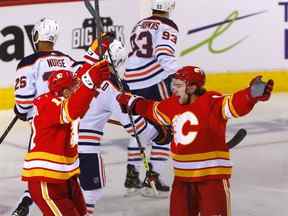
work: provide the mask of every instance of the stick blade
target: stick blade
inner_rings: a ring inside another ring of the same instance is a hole
[[[234,134],[234,138],[233,136],[230,141],[227,142],[228,147],[229,145],[229,149],[230,149],[236,146],[246,137],[247,133],[247,132],[244,128],[240,128],[242,129],[239,129],[235,135]]]

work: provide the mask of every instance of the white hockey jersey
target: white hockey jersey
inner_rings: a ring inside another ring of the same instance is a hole
[[[18,112],[23,113],[23,114],[28,113],[29,118],[31,118],[33,114],[33,108],[32,103],[35,98],[40,95],[44,93],[48,92],[48,79],[51,72],[56,70],[65,69],[71,70],[71,68],[77,63],[71,57],[58,51],[52,51],[48,52],[38,52],[34,54],[28,56],[22,59],[20,63],[18,64],[16,72],[15,87],[15,102]]]
[[[171,19],[153,16],[144,19],[137,23],[133,29],[131,34],[130,41],[131,46],[124,75],[124,79],[131,90],[146,88],[159,83],[170,75],[175,73],[178,67],[175,56],[175,52],[178,36],[178,27]]]
[[[103,82],[99,91],[99,95],[93,99],[88,110],[84,116],[80,121],[79,130],[79,136],[78,149],[79,153],[96,153],[100,151],[99,147],[104,133],[104,129],[105,125],[111,116],[116,117],[120,122],[129,135],[134,136],[134,132],[128,115],[122,112],[119,104],[116,99],[116,97],[119,93],[116,82],[116,78],[112,75],[111,79]],[[150,124],[142,117],[138,116],[133,116],[134,123],[138,134],[140,139],[143,143],[147,144],[151,143],[151,140],[157,136],[157,132],[155,128]]]

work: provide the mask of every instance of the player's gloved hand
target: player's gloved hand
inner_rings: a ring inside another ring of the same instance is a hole
[[[101,50],[101,55],[105,53],[108,49],[110,44],[111,44],[115,37],[114,33],[110,33],[103,33],[101,37],[101,49],[99,49],[99,40],[97,39],[94,40],[83,57],[83,60],[87,63],[91,65],[98,62],[100,58],[99,59],[100,53],[99,53]]]
[[[14,108],[14,112],[17,117],[21,120],[24,121],[28,121],[27,113],[20,113],[17,108],[15,104]]]
[[[87,70],[85,74],[82,75],[81,80],[82,78],[82,83],[87,87],[91,89],[92,89],[95,87],[99,89],[103,81],[107,80],[110,78],[111,72],[109,68],[109,64],[107,60],[103,60],[93,65]]]
[[[103,33],[101,36],[101,54],[104,54],[107,50],[108,49],[110,44],[112,43],[115,38],[115,37],[114,33],[110,32],[106,32],[108,33]],[[97,37],[92,43],[89,48],[89,51],[94,53],[98,55],[98,56],[100,55],[99,50],[99,40]]]
[[[164,145],[168,144],[172,141],[173,137],[173,132],[171,128],[172,127],[159,125],[158,124],[154,124],[152,123],[156,130],[157,130],[158,134],[158,135],[152,140],[156,143],[160,145]]]
[[[262,76],[258,76],[251,80],[249,85],[250,87],[250,93],[251,97],[256,99],[258,101],[266,101],[270,98],[272,90],[273,90],[274,82],[272,79],[270,79],[266,82],[262,81]]]
[[[134,107],[137,100],[138,99],[142,98],[141,97],[133,95],[129,93],[125,92],[121,93],[122,94],[117,95],[116,99],[118,102],[120,106],[123,113],[128,113],[128,110],[131,111],[132,114],[137,114],[134,111]]]

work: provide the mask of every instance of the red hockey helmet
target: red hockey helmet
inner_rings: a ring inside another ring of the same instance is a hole
[[[59,71],[55,71],[51,72],[51,74],[48,80],[48,85],[50,92],[54,93],[55,95],[60,96],[62,95],[63,90],[69,88],[73,86],[74,81],[72,72],[71,72],[67,70],[57,70]]]
[[[206,76],[203,70],[196,66],[185,66],[181,68],[175,73],[175,74],[174,78],[177,79],[184,81],[185,81],[187,86],[190,86],[194,84],[197,85],[198,88],[202,87],[205,83]]]

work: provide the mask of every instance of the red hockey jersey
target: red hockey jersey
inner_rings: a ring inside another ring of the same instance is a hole
[[[55,182],[64,181],[80,173],[79,166],[79,162],[77,149],[78,137],[78,122],[77,118],[83,116],[87,110],[90,102],[96,93],[82,85],[68,100],[54,96],[50,93],[40,96],[34,100],[34,104],[36,112],[32,122],[33,133],[31,151],[27,153],[22,172],[22,180],[27,181],[36,181]]]
[[[235,93],[233,96],[223,96],[216,92],[207,92],[203,95],[197,98],[193,103],[185,105],[179,104],[178,97],[172,97],[166,100],[159,102],[146,101],[142,100],[136,103],[136,112],[161,125],[172,125],[174,136],[171,146],[172,157],[175,174],[175,178],[184,181],[202,181],[208,179],[214,179],[229,178],[232,170],[232,165],[230,161],[229,151],[225,141],[225,136],[227,119],[244,115],[248,113],[253,107],[256,101],[250,97],[247,89]]]

